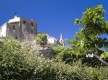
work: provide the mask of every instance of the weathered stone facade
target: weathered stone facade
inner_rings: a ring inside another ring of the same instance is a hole
[[[30,41],[34,41],[35,38],[37,34],[37,25],[35,21],[34,20],[30,20],[23,18],[15,16],[14,17],[14,18],[9,20],[9,21],[2,26],[0,27],[2,28],[1,32],[1,36],[3,37],[10,38],[8,39],[12,38],[16,39],[21,42]]]

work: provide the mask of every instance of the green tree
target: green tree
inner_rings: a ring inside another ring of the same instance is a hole
[[[75,24],[77,24],[81,26],[80,31],[81,32],[77,32],[77,33],[74,40],[72,41],[67,41],[69,42],[75,46],[77,46],[75,47],[81,49],[79,50],[83,52],[83,51],[88,48],[90,49],[93,48],[91,49],[95,48],[95,49],[97,48],[108,47],[108,42],[107,38],[101,38],[100,35],[107,34],[108,34],[108,21],[103,19],[105,18],[104,17],[105,11],[102,6],[103,5],[98,5],[98,6],[90,8],[89,8],[84,12],[82,17],[81,19],[77,19],[75,20]]]
[[[47,44],[47,35],[45,34],[38,34],[36,37],[36,43],[43,46],[46,44]]]
[[[31,53],[29,49],[28,51],[28,49],[23,46],[25,45],[23,45],[17,41],[13,40],[8,40],[4,42],[1,42],[0,45],[0,80],[20,80],[27,79],[25,80],[30,79],[31,79],[32,75],[33,68],[32,68],[30,64],[29,66],[30,60],[30,53]]]
[[[67,46],[67,47],[60,46],[57,46],[53,47],[53,49],[56,55],[55,58],[55,60],[59,61],[63,61],[67,62],[67,60],[73,61],[74,60],[75,60],[78,55],[73,52],[75,51],[74,47]]]

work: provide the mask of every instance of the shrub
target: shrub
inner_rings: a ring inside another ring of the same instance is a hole
[[[17,41],[13,40],[9,40],[5,42],[0,44],[0,79],[5,80],[10,80],[8,79],[17,80],[26,79],[26,80],[31,78],[32,74],[33,67],[32,69],[31,66],[27,63],[29,63],[29,59],[30,57],[28,56],[30,52],[30,51],[25,48],[22,44]]]
[[[36,43],[43,46],[46,44],[47,44],[47,35],[45,34],[38,34],[36,38]]]
[[[66,64],[63,62],[56,62],[52,60],[50,60],[38,55],[38,54],[31,50],[27,48],[23,45],[17,41],[13,40],[9,40],[3,43],[0,43],[0,79],[3,80],[40,80],[38,79],[43,80],[108,80],[108,68],[106,67],[100,67],[96,68],[85,66],[87,65],[82,65],[82,63],[81,61],[75,62],[70,65]]]

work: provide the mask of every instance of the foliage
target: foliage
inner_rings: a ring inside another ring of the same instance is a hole
[[[65,63],[69,63],[73,61],[78,61],[76,60],[82,59],[86,56],[79,53],[81,52],[77,51],[77,48],[73,46],[72,47],[68,46],[62,47],[64,46],[55,46],[57,47],[53,47],[53,49],[56,55],[55,57],[55,61],[64,61]],[[86,50],[85,51],[86,53]],[[89,50],[89,52],[90,52],[90,51]]]
[[[36,39],[36,43],[43,46],[46,44],[47,44],[47,35],[45,34],[37,34]]]
[[[103,54],[100,55],[100,58],[107,59],[108,61],[108,52],[106,51],[104,51]]]
[[[108,43],[106,38],[102,39],[103,38],[99,38],[99,35],[104,34],[108,34],[108,28],[107,30],[108,25],[108,21],[105,21],[103,18],[105,12],[102,6],[100,4],[99,6],[87,9],[84,13],[82,18],[75,21],[76,23],[82,26],[81,31],[77,33],[74,40],[72,41],[66,40],[70,43],[72,43],[72,47],[65,47],[59,46],[53,47],[53,49],[55,52],[57,61],[47,59],[42,56],[40,56],[34,51],[26,47],[22,44],[19,42],[15,40],[8,40],[4,42],[0,42],[0,80],[43,80],[108,80],[108,67],[90,67],[85,64],[83,64],[83,60],[77,61],[74,62],[73,58],[79,58],[77,57],[82,56],[87,53],[91,53],[96,50],[94,49],[96,48],[100,48],[104,46],[106,47],[108,46],[107,42]],[[38,34],[36,38],[36,42],[41,45],[44,46],[46,43],[47,36],[44,34]],[[101,58],[105,58],[104,59],[108,57],[108,52],[104,52],[101,56]],[[70,58],[73,62],[70,63],[70,65],[60,61],[64,61],[68,62]]]
[[[106,47],[107,49],[108,45],[108,40],[105,38],[101,38],[100,35],[104,34],[108,34],[108,21],[103,19],[105,18],[104,17],[105,11],[102,6],[103,5],[99,5],[96,7],[88,8],[83,14],[82,18],[81,19],[77,19],[75,20],[75,24],[77,24],[81,26],[81,28],[80,32],[77,32],[77,33],[74,40],[71,41],[67,40],[68,42],[72,44],[72,46],[76,47],[77,49],[76,53],[77,52],[81,54],[86,54],[88,50],[90,50],[94,51],[98,48]]]
[[[5,42],[1,42],[0,45],[0,79],[3,80],[8,80],[10,79],[15,80],[19,80],[25,78],[26,80],[31,78],[32,73],[32,69],[30,65],[28,64],[29,62],[29,57],[30,59],[29,55],[30,51],[23,46],[23,45],[18,42],[14,40],[9,40]],[[27,76],[29,77],[26,77]]]
[[[56,54],[54,60],[58,62],[58,61],[65,62],[67,64],[71,64],[69,63],[75,62],[79,60],[83,61],[82,62],[82,64],[86,64],[88,66],[98,66],[103,65],[99,62],[101,61],[99,61],[95,58],[86,58],[85,52],[86,53],[91,53],[94,51],[92,50],[85,50],[81,51],[84,53],[82,55],[80,50],[80,52],[75,49],[79,49],[75,47],[66,46],[68,47],[59,46],[55,46],[57,47],[53,47],[53,49]]]
[[[13,40],[9,40],[7,41],[2,43],[1,41],[0,46],[0,79],[3,80],[40,80],[38,79],[47,80],[107,80],[108,78],[108,73],[107,75],[108,69],[107,67],[103,67],[97,68],[87,67],[86,65],[82,65],[81,61],[75,62],[74,61],[71,65],[65,64],[62,62],[56,62],[52,60],[46,59],[43,57],[38,55],[38,54],[31,50],[27,48],[23,45],[17,41]]]
[[[104,15],[105,11],[102,6],[103,5],[98,5],[97,7],[93,7],[86,10],[83,14],[82,18],[81,19],[77,19],[76,18],[75,23],[81,25],[82,27],[81,31],[78,33],[76,34],[79,35],[75,38],[82,40],[82,42],[84,45],[85,46],[90,47],[94,47],[92,48],[98,47],[100,48],[104,46],[105,47],[107,47],[108,46],[108,42],[106,38],[102,39],[103,38],[99,38],[99,35],[104,34],[108,34],[108,28],[107,23],[108,21],[104,20]]]
[[[102,68],[104,67],[97,68],[87,67],[86,65],[82,65],[81,61],[76,62],[71,64],[71,66],[67,64],[65,64],[61,62],[54,62],[54,61],[39,57],[36,59],[36,65],[34,66],[37,66],[35,70],[34,77],[34,79],[38,79],[51,80],[105,80],[105,79],[107,80],[108,78],[108,73],[107,75],[108,68],[106,67]]]

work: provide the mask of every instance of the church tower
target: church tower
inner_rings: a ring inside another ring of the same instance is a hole
[[[62,35],[63,34],[60,34],[60,38],[59,42],[63,47],[64,45],[64,41]]]

